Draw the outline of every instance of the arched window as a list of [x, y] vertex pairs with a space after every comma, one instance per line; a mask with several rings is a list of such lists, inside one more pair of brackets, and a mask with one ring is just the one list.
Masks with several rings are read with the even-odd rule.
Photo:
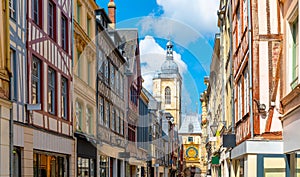
[[92, 134], [92, 112], [90, 108], [86, 108], [86, 131], [88, 134]]
[[170, 87], [166, 87], [165, 90], [165, 104], [171, 104], [171, 91]]

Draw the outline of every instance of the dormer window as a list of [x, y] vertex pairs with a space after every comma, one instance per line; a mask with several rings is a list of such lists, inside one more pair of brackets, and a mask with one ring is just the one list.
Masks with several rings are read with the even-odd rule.
[[188, 132], [191, 133], [193, 133], [194, 129], [194, 128], [193, 124], [189, 124], [188, 128]]

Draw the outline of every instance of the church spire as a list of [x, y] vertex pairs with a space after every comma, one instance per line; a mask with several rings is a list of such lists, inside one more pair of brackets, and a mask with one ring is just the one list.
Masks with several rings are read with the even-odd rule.
[[173, 45], [170, 39], [167, 44], [167, 59], [169, 60], [173, 60]]

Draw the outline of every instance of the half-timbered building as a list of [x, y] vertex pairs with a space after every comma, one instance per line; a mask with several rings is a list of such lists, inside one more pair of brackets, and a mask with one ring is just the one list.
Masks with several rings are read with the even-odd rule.
[[[236, 146], [231, 150], [232, 169], [239, 169], [233, 173], [236, 175], [242, 174], [246, 176], [252, 176], [275, 175], [284, 176], [287, 169], [282, 147], [282, 126], [279, 117], [279, 94], [280, 56], [282, 45], [281, 15], [280, 10], [280, 2], [276, 0], [231, 0], [232, 34], [232, 48], [233, 66], [235, 109], [235, 120]], [[253, 170], [252, 165], [257, 165], [257, 169]]]
[[[18, 7], [26, 7], [26, 13], [19, 14], [22, 20], [22, 25], [17, 25], [15, 34], [19, 35], [19, 31], [24, 27], [24, 22], [26, 18], [26, 36], [21, 36], [20, 41], [24, 43], [24, 38], [26, 38], [26, 45], [27, 47], [26, 56], [24, 50], [19, 51], [20, 46], [15, 49], [20, 57], [18, 61], [21, 66], [17, 69], [21, 77], [17, 84], [20, 84], [18, 91], [20, 101], [14, 104], [16, 108], [16, 121], [20, 121], [20, 125], [15, 131], [15, 137], [17, 138], [16, 145], [21, 146], [24, 153], [24, 161], [22, 170], [26, 176], [42, 176], [46, 175], [55, 176], [74, 176], [75, 168], [75, 142], [73, 136], [73, 118], [71, 110], [72, 92], [72, 50], [71, 46], [72, 10], [72, 0], [29, 0]], [[24, 107], [22, 102], [25, 102], [26, 118], [22, 118]]]

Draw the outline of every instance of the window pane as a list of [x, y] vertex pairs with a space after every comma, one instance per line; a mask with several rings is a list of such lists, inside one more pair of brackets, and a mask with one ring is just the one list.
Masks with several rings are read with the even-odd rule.
[[116, 120], [115, 115], [116, 117], [115, 113], [115, 109], [112, 108], [112, 112], [111, 123], [111, 129], [114, 130], [115, 130], [115, 118]]
[[62, 118], [63, 118], [67, 120], [67, 92], [68, 86], [67, 79], [63, 77], [62, 76], [61, 89], [61, 112]]
[[12, 49], [10, 50], [11, 54], [12, 65], [13, 69], [12, 67], [13, 75], [13, 79], [12, 77], [13, 81], [12, 80], [13, 87], [13, 98], [14, 100], [18, 100], [18, 88], [19, 90], [18, 83], [18, 74], [17, 61], [18, 61], [17, 59], [15, 50]]
[[99, 106], [100, 114], [99, 112], [100, 120], [100, 124], [103, 125], [104, 121], [104, 101], [102, 97], [100, 97], [100, 108]]
[[108, 84], [109, 76], [109, 64], [107, 60], [105, 60], [104, 63], [104, 69], [105, 83]]
[[39, 22], [39, 2], [38, 1], [40, 0], [33, 0], [33, 18], [34, 22], [38, 25], [40, 25]]
[[291, 23], [290, 28], [291, 26], [292, 40], [292, 71], [291, 86], [293, 90], [296, 86], [297, 86], [299, 82], [298, 83], [298, 78], [299, 66], [298, 68], [299, 63], [298, 58], [299, 53], [298, 40], [298, 17]]
[[79, 25], [80, 23], [80, 14], [81, 10], [81, 6], [77, 1], [77, 21]]
[[79, 102], [76, 102], [76, 129], [78, 130], [82, 130], [82, 110], [81, 106]]
[[120, 113], [118, 109], [116, 112], [116, 132], [119, 133], [120, 133]]
[[16, 0], [9, 0], [9, 8], [10, 12], [9, 10], [10, 18], [15, 19], [16, 19]]
[[55, 71], [53, 69], [49, 68], [48, 69], [48, 112], [52, 113], [53, 115], [55, 112]]
[[106, 110], [105, 115], [105, 120], [106, 118], [105, 122], [105, 126], [109, 128], [110, 114], [110, 106], [108, 102], [106, 102], [105, 107]]
[[48, 33], [51, 38], [55, 37], [54, 36], [54, 25], [53, 27], [54, 23], [54, 6], [52, 2], [49, 2], [48, 7]]
[[33, 57], [32, 62], [32, 78], [31, 76], [32, 82], [31, 80], [32, 84], [32, 104], [35, 104], [40, 103], [40, 63], [39, 59], [38, 59], [35, 57]]
[[92, 73], [91, 68], [91, 63], [92, 62], [88, 61], [88, 68], [87, 73], [88, 71], [87, 75], [88, 73], [88, 85], [91, 85], [91, 71]]
[[91, 109], [87, 108], [86, 111], [86, 129], [87, 133], [92, 134], [92, 120]]
[[111, 63], [110, 68], [110, 85], [112, 90], [114, 90], [115, 78], [115, 72], [114, 74], [115, 70], [114, 67]]
[[61, 44], [63, 49], [66, 50], [67, 48], [67, 21], [66, 16], [65, 18], [62, 14], [61, 21], [61, 41], [62, 39]]

